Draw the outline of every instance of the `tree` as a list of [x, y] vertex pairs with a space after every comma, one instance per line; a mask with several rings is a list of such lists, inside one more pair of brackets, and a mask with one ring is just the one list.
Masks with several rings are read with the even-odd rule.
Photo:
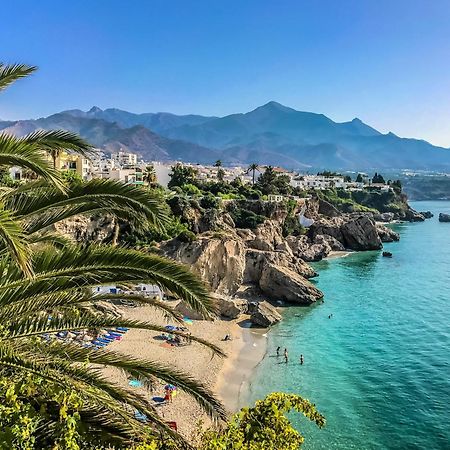
[[153, 188], [156, 187], [157, 183], [157, 178], [155, 169], [153, 165], [148, 165], [147, 167], [146, 165], [143, 175], [143, 180], [148, 186]]
[[[225, 413], [221, 404], [204, 386], [187, 374], [152, 361], [144, 360], [105, 350], [100, 351], [52, 338], [54, 333], [122, 327], [161, 331], [165, 328], [147, 322], [112, 318], [100, 312], [96, 307], [100, 301], [120, 300], [120, 294], [93, 295], [93, 287], [98, 285], [139, 283], [144, 282], [158, 285], [181, 299], [206, 318], [215, 314], [215, 306], [202, 282], [184, 266], [151, 253], [144, 253], [124, 248], [90, 244], [79, 245], [50, 230], [54, 224], [79, 214], [106, 214], [127, 222], [136, 229], [163, 228], [168, 219], [159, 197], [149, 190], [111, 180], [96, 180], [68, 185], [54, 168], [49, 166], [43, 154], [50, 148], [72, 145], [75, 151], [77, 141], [83, 147], [88, 145], [75, 135], [51, 131], [34, 133], [23, 138], [17, 138], [4, 133], [0, 134], [0, 166], [24, 166], [40, 178], [16, 188], [4, 188], [0, 194], [0, 268], [0, 377], [21, 381], [29, 375], [36, 376], [43, 387], [42, 396], [56, 385], [65, 393], [71, 393], [80, 398], [78, 417], [88, 442], [105, 442], [108, 446], [127, 443], [148, 435], [149, 426], [178, 441], [183, 439], [169, 429], [146, 398], [122, 388], [104, 377], [95, 368], [99, 366], [115, 367], [144, 382], [158, 379], [175, 385], [194, 397], [203, 409], [213, 417], [224, 418]], [[66, 403], [53, 405], [56, 409], [54, 414], [47, 414], [50, 398], [35, 406], [40, 426], [33, 430], [34, 441], [51, 438], [60, 425], [60, 416], [68, 407]], [[174, 321], [180, 320], [180, 316], [164, 303], [138, 295], [128, 297], [136, 303], [160, 309]], [[0, 88], [11, 82], [11, 77], [21, 78], [22, 71], [0, 67]], [[193, 336], [191, 338], [221, 355], [220, 348]], [[147, 423], [142, 423], [132, 413], [136, 410], [145, 415]], [[32, 402], [31, 391], [27, 401]]]
[[222, 167], [222, 165], [223, 165], [221, 160], [220, 159], [218, 160], [214, 163], [214, 166], [218, 168]]
[[263, 400], [257, 401], [253, 408], [243, 408], [239, 413], [235, 414], [230, 422], [224, 430], [211, 429], [201, 437], [201, 450], [231, 450], [235, 449], [246, 450], [297, 450], [304, 441], [303, 437], [291, 424], [285, 415], [293, 410], [302, 413], [305, 417], [314, 422], [321, 428], [325, 425], [325, 418], [318, 412], [313, 404], [299, 396], [294, 394], [272, 393]]
[[220, 167], [217, 171], [217, 178], [219, 182], [223, 182], [224, 180], [225, 175], [225, 171], [221, 168]]
[[275, 181], [277, 177], [274, 167], [269, 165], [263, 173], [259, 176], [257, 181], [257, 185], [264, 195], [272, 194], [276, 194], [278, 193], [275, 185]]
[[348, 183], [352, 182], [351, 176], [349, 175], [345, 175], [344, 178], [344, 182], [348, 182]]
[[372, 183], [375, 184], [385, 184], [385, 181], [382, 175], [375, 172], [375, 173], [372, 179]]
[[254, 186], [255, 182], [255, 177], [256, 171], [257, 171], [259, 167], [256, 163], [251, 163], [246, 172], [247, 174], [251, 172], [252, 174], [252, 183]]
[[358, 183], [363, 183], [364, 181], [363, 177], [361, 173], [358, 173], [358, 174], [355, 181]]
[[168, 184], [168, 188], [172, 188], [176, 186], [180, 186], [181, 187], [186, 184], [195, 184], [197, 172], [193, 167], [189, 166], [185, 166], [179, 163], [172, 167], [172, 171], [170, 175], [170, 180]]

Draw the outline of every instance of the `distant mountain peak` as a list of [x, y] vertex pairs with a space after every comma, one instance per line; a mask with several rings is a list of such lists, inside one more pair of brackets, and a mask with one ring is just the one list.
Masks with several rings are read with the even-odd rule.
[[88, 112], [89, 113], [94, 113], [92, 114], [102, 112], [102, 109], [97, 106], [93, 106]]
[[288, 112], [292, 111], [296, 111], [295, 110], [289, 107], [283, 105], [275, 101], [269, 101], [269, 102], [255, 109], [255, 111], [258, 110], [275, 110]]

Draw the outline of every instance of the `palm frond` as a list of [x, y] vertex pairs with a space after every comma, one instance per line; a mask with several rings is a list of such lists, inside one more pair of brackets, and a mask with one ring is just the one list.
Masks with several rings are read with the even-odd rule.
[[7, 210], [0, 209], [0, 240], [10, 256], [16, 263], [20, 270], [28, 276], [32, 275], [30, 255], [25, 236], [24, 236], [22, 228], [19, 222], [13, 218], [9, 211]]
[[14, 82], [21, 78], [25, 77], [29, 75], [35, 71], [38, 68], [34, 66], [30, 66], [23, 64], [8, 64], [0, 63], [0, 91], [3, 90]]
[[175, 385], [192, 396], [208, 413], [212, 417], [226, 419], [226, 413], [221, 404], [207, 388], [199, 383], [191, 376], [183, 372], [153, 361], [138, 359], [111, 351], [104, 352], [92, 350], [69, 344], [67, 345], [56, 342], [48, 348], [47, 352], [57, 355], [63, 355], [73, 361], [83, 362], [88, 361], [92, 364], [96, 364], [119, 368], [134, 376], [143, 378], [154, 377], [168, 383]]
[[44, 156], [42, 149], [34, 142], [27, 142], [26, 137], [18, 138], [3, 131], [0, 135], [0, 165], [5, 166], [17, 166], [28, 169], [45, 179], [49, 183], [54, 185], [59, 189], [64, 191], [65, 187], [59, 172], [49, 166], [47, 161]]

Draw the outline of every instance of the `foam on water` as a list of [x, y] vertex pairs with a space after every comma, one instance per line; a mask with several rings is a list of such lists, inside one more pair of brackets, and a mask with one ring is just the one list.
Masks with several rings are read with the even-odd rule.
[[[315, 283], [325, 294], [325, 303], [306, 308], [287, 308], [284, 312], [284, 320], [268, 333], [268, 353], [255, 372], [247, 400], [252, 401], [272, 391], [296, 392], [312, 400], [327, 419], [327, 427], [321, 431], [305, 420], [293, 419], [306, 438], [304, 448], [311, 450], [346, 449], [450, 449], [450, 443], [450, 223], [438, 223], [438, 212], [450, 212], [450, 202], [419, 202], [414, 205], [418, 210], [431, 210], [436, 216], [424, 223], [394, 225], [401, 236], [400, 242], [386, 245], [394, 258], [383, 258], [380, 252], [355, 253], [347, 257], [323, 261], [314, 265], [320, 274]], [[290, 361], [287, 365], [274, 358], [276, 346], [289, 348]], [[301, 367], [298, 361], [300, 354], [304, 354], [305, 362]]]

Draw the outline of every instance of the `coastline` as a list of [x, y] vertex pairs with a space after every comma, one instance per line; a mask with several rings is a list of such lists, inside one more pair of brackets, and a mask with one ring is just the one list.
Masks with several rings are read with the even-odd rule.
[[268, 329], [262, 328], [250, 328], [248, 319], [244, 319], [234, 324], [233, 331], [233, 343], [232, 348], [218, 375], [214, 390], [221, 400], [229, 413], [234, 413], [244, 406], [246, 401], [244, 394], [248, 391], [248, 387], [252, 374], [265, 355], [267, 350], [267, 335]]

